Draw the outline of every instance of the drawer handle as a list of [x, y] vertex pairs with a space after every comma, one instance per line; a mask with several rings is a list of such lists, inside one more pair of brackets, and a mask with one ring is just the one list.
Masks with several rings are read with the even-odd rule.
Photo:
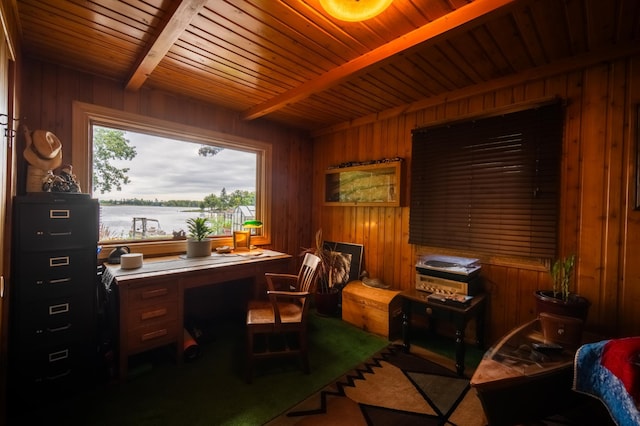
[[47, 281], [41, 280], [37, 280], [34, 282], [38, 285], [51, 284], [58, 284], [68, 282], [72, 281], [71, 280], [71, 278], [62, 278], [60, 279], [56, 279]]
[[[51, 236], [57, 237], [58, 236], [68, 236], [72, 235], [72, 232], [71, 231], [68, 231], [64, 232], [48, 232], [48, 235]], [[41, 237], [45, 236], [46, 232], [44, 231], [37, 231], [35, 232], [36, 236]]]
[[69, 351], [70, 350], [66, 349], [61, 351], [55, 352], [49, 354], [49, 363], [54, 362], [62, 360], [68, 358], [69, 354]]
[[72, 235], [72, 231], [68, 231], [66, 232], [50, 232], [49, 235], [52, 236], [68, 236]]
[[166, 288], [160, 288], [162, 289], [158, 289], [146, 291], [145, 290], [142, 294], [142, 299], [147, 299], [164, 296], [168, 294], [168, 289]]
[[66, 325], [60, 327], [54, 328], [47, 328], [47, 331], [53, 333], [67, 330], [71, 327], [71, 323], [67, 323]]
[[71, 263], [68, 256], [65, 256], [61, 257], [49, 258], [49, 267], [67, 266]]
[[69, 369], [57, 375], [52, 376], [48, 376], [47, 375], [46, 380], [57, 380], [63, 377], [67, 376], [71, 373], [71, 369]]
[[65, 304], [61, 304], [49, 306], [49, 315], [54, 315], [69, 312], [69, 303], [63, 303]]
[[66, 219], [70, 218], [70, 210], [53, 209], [49, 211], [49, 215], [50, 219]]
[[167, 335], [168, 331], [166, 329], [162, 329], [160, 330], [159, 330], [144, 334], [141, 337], [141, 341], [145, 342], [146, 341], [162, 337]]
[[164, 316], [168, 313], [166, 308], [162, 308], [156, 310], [144, 312], [141, 315], [141, 320], [146, 320], [159, 317]]

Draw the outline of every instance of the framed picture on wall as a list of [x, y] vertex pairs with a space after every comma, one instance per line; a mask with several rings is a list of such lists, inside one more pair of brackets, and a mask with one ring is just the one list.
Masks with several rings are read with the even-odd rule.
[[347, 283], [354, 280], [358, 280], [360, 275], [363, 252], [363, 245], [338, 242], [324, 241], [323, 248], [331, 253], [331, 257], [332, 271], [334, 282], [339, 288], [343, 288]]

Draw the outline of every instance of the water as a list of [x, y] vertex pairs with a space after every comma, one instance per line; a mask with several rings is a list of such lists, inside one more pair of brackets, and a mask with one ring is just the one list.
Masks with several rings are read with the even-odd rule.
[[187, 230], [186, 219], [205, 215], [199, 211], [193, 211], [193, 208], [181, 207], [136, 206], [122, 206], [118, 205], [110, 206], [100, 206], [100, 219], [102, 227], [108, 227], [110, 236], [117, 236], [128, 237], [130, 231], [132, 226], [132, 221], [134, 217], [144, 217], [158, 220], [162, 231], [171, 236], [173, 231]]

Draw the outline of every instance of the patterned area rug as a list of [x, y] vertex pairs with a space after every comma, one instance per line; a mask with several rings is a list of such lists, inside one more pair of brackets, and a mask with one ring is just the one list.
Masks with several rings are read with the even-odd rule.
[[478, 426], [485, 424], [482, 408], [474, 390], [470, 388], [468, 377], [460, 377], [455, 373], [452, 361], [430, 352], [414, 346], [410, 354], [405, 354], [400, 345], [391, 345], [371, 359], [267, 424], [271, 426], [300, 425], [445, 425]]

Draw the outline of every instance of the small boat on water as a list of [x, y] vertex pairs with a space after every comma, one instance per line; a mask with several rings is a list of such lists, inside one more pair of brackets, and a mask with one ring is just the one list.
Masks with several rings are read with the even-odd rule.
[[144, 217], [134, 217], [132, 220], [132, 226], [130, 232], [130, 237], [135, 238], [145, 238], [149, 237], [166, 235], [166, 232], [162, 230], [159, 221], [156, 219]]

